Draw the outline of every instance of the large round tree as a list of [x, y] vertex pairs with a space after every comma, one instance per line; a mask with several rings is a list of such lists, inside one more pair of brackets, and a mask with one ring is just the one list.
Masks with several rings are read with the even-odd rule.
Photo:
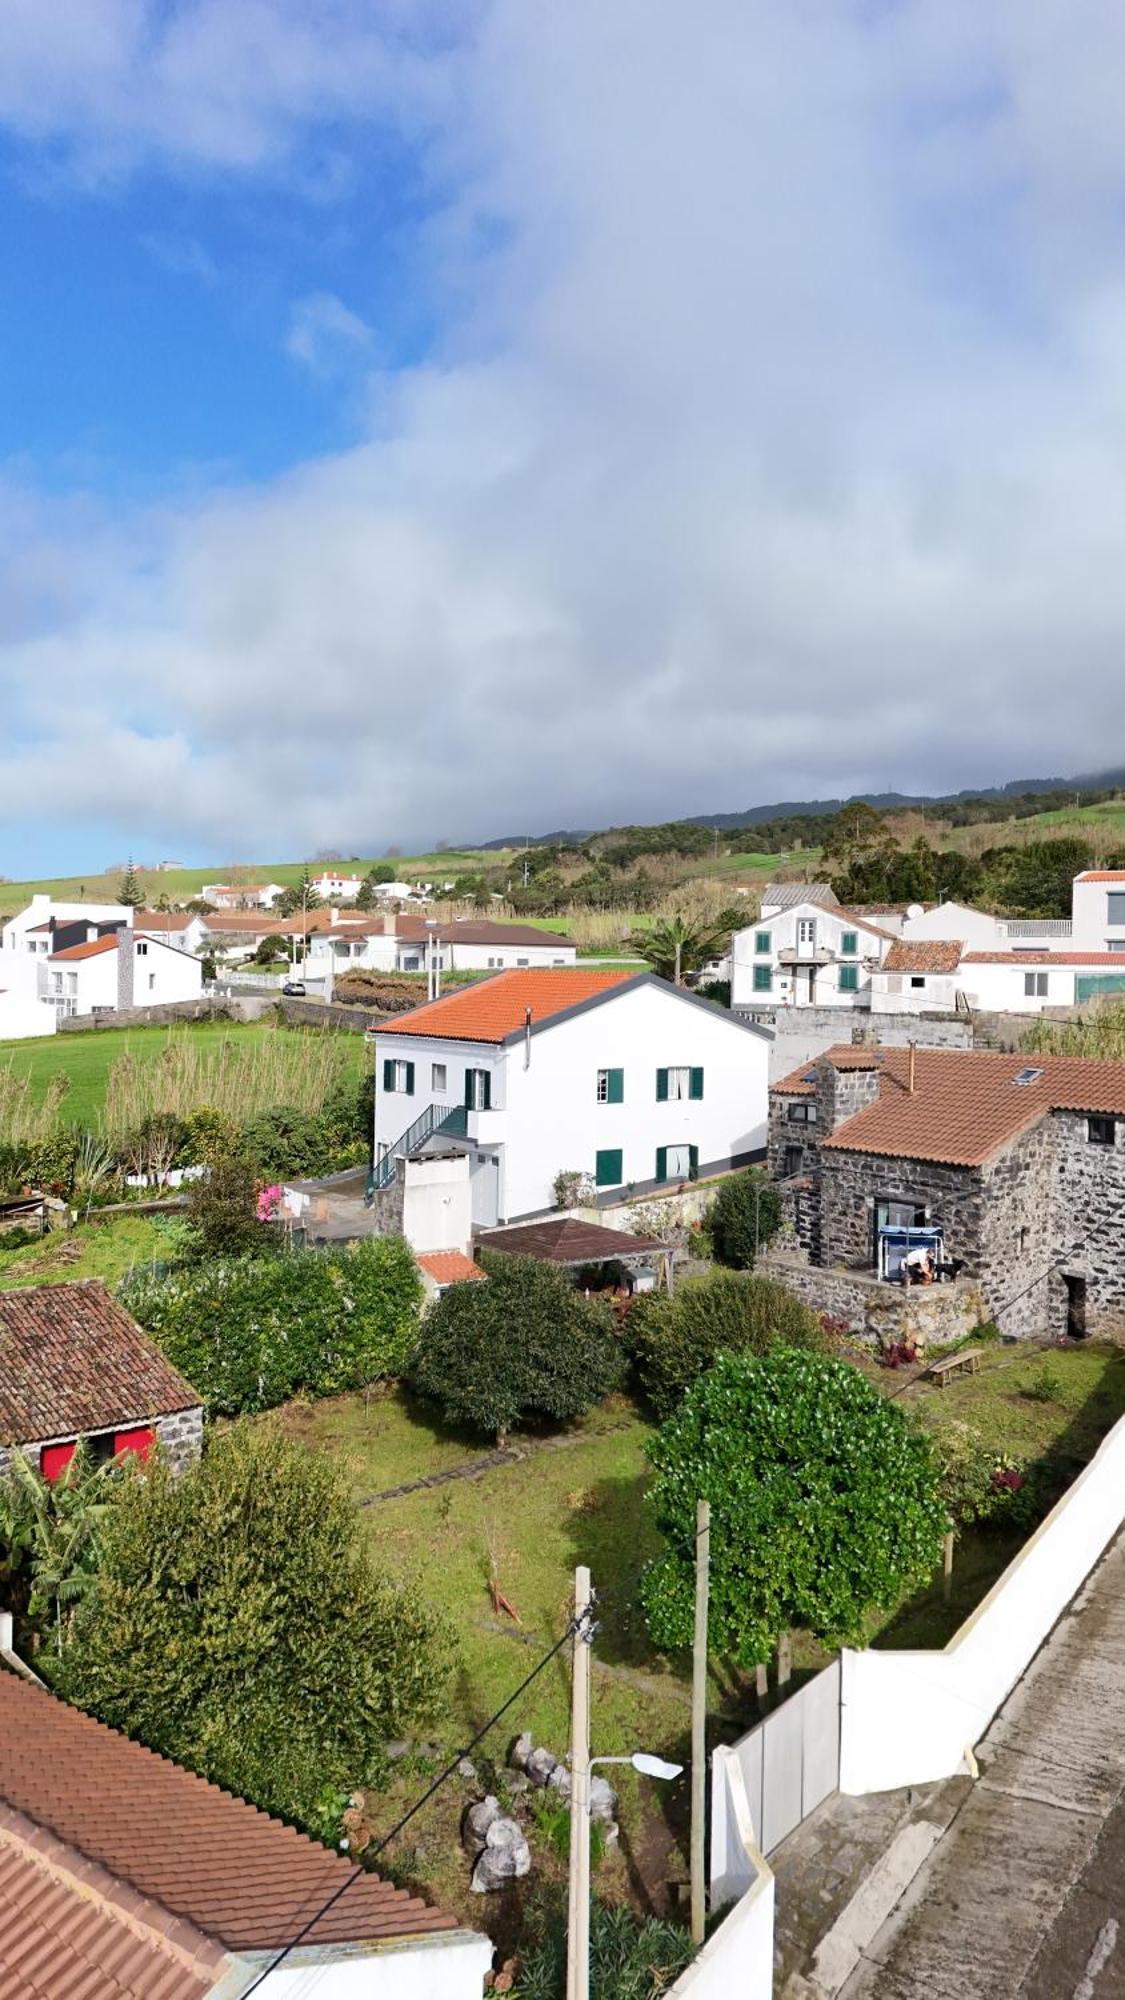
[[832, 1646], [862, 1639], [865, 1614], [873, 1607], [888, 1611], [933, 1573], [949, 1523], [938, 1493], [938, 1475], [928, 1438], [850, 1364], [782, 1346], [762, 1358], [724, 1353], [650, 1442], [649, 1455], [656, 1474], [650, 1500], [669, 1548], [648, 1567], [641, 1585], [650, 1634], [662, 1648], [688, 1645], [693, 1633], [695, 1506], [700, 1497], [711, 1502], [711, 1649], [747, 1669], [765, 1662], [782, 1632], [800, 1626]]
[[334, 1830], [349, 1792], [384, 1775], [386, 1740], [434, 1719], [447, 1663], [447, 1642], [418, 1598], [376, 1568], [350, 1494], [327, 1460], [284, 1438], [273, 1426], [241, 1423], [213, 1441], [202, 1460], [176, 1480], [163, 1464], [120, 1480], [100, 1526], [98, 1574], [69, 1627], [54, 1683], [64, 1695], [100, 1719], [274, 1813], [323, 1835]]
[[488, 1282], [462, 1282], [447, 1289], [424, 1320], [411, 1378], [416, 1391], [439, 1404], [448, 1421], [502, 1437], [520, 1421], [544, 1417], [567, 1422], [609, 1393], [621, 1379], [623, 1358], [608, 1305], [582, 1296], [564, 1272], [537, 1259], [485, 1253], [481, 1258]]

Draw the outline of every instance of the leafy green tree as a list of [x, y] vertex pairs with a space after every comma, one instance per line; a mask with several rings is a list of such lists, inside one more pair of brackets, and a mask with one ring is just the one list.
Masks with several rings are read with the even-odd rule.
[[335, 1830], [348, 1793], [384, 1781], [386, 1740], [434, 1720], [448, 1664], [448, 1639], [411, 1589], [380, 1573], [347, 1487], [327, 1459], [268, 1426], [241, 1424], [213, 1439], [201, 1460], [177, 1479], [158, 1461], [143, 1479], [121, 1480], [102, 1521], [97, 1579], [71, 1622], [54, 1681], [61, 1694], [100, 1719], [277, 1815], [324, 1836]]
[[844, 868], [867, 859], [880, 850], [894, 850], [895, 843], [885, 816], [865, 801], [856, 799], [848, 802], [831, 818], [823, 829], [821, 845], [825, 858], [836, 861]]
[[426, 1317], [410, 1378], [419, 1393], [440, 1405], [447, 1421], [503, 1437], [518, 1422], [544, 1416], [563, 1423], [581, 1414], [620, 1383], [624, 1361], [608, 1305], [584, 1298], [563, 1271], [536, 1259], [485, 1253], [481, 1256], [488, 1282], [464, 1282], [448, 1288]]
[[782, 1632], [800, 1626], [830, 1646], [862, 1640], [865, 1615], [873, 1605], [886, 1612], [933, 1574], [950, 1521], [939, 1495], [937, 1469], [928, 1437], [849, 1364], [780, 1346], [762, 1358], [723, 1353], [652, 1440], [648, 1452], [656, 1475], [650, 1500], [669, 1547], [645, 1570], [641, 1591], [650, 1633], [658, 1646], [673, 1648], [690, 1644], [693, 1630], [695, 1509], [699, 1497], [712, 1503], [710, 1631], [713, 1649], [746, 1669], [765, 1662]]
[[24, 1615], [32, 1630], [48, 1636], [56, 1653], [61, 1653], [66, 1632], [95, 1577], [99, 1533], [105, 1510], [110, 1464], [96, 1466], [82, 1441], [59, 1479], [49, 1483], [23, 1453], [15, 1450], [0, 1486], [0, 1545], [8, 1604]]
[[742, 925], [742, 913], [729, 910], [712, 919], [693, 920], [680, 915], [656, 923], [651, 929], [635, 931], [628, 940], [630, 949], [645, 960], [659, 975], [678, 985], [684, 985], [688, 976], [698, 972], [704, 964], [729, 950], [732, 933]]
[[395, 877], [394, 867], [388, 862], [377, 862], [367, 872], [356, 895], [356, 907], [361, 910], [369, 910], [379, 901], [375, 893], [378, 886], [393, 881]]
[[131, 859], [127, 863], [125, 871], [118, 885], [116, 899], [119, 904], [134, 908], [142, 907], [144, 903], [144, 890]]
[[286, 958], [288, 953], [288, 939], [280, 934], [269, 934], [260, 940], [253, 955], [253, 962], [265, 966]]
[[188, 1193], [188, 1218], [198, 1241], [200, 1254], [210, 1257], [227, 1257], [263, 1250], [265, 1233], [257, 1217], [255, 1176], [252, 1163], [240, 1144], [237, 1150], [215, 1152], [204, 1177], [193, 1182]]
[[634, 1300], [625, 1322], [625, 1339], [639, 1384], [659, 1416], [666, 1417], [677, 1409], [687, 1391], [724, 1351], [762, 1355], [781, 1344], [820, 1352], [827, 1345], [817, 1315], [782, 1284], [744, 1272], [717, 1271], [699, 1282], [681, 1283], [672, 1295], [662, 1292], [644, 1293]]
[[753, 1169], [733, 1175], [722, 1183], [710, 1211], [709, 1224], [716, 1257], [722, 1263], [734, 1269], [750, 1269], [781, 1223], [781, 1202], [777, 1189], [764, 1171]]

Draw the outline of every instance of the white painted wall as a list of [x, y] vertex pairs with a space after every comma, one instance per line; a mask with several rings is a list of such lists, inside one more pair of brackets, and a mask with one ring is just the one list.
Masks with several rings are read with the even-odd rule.
[[3, 988], [5, 972], [0, 954], [0, 1041], [32, 1038], [55, 1033], [57, 1026], [57, 1016], [54, 1007], [38, 999], [33, 988]]
[[[481, 2000], [485, 1975], [491, 1967], [494, 1947], [486, 1935], [459, 1929], [396, 1943], [296, 1948], [257, 1988], [262, 2000], [371, 2000], [376, 1993], [379, 2000]], [[270, 1961], [270, 1953], [232, 1957], [229, 1969], [211, 1990], [211, 2000], [238, 2000]]]
[[[511, 1048], [393, 1034], [376, 1037], [375, 1145], [392, 1145], [432, 1101], [449, 1109], [465, 1104], [465, 1068], [485, 1068], [491, 1075], [491, 1110], [469, 1113], [468, 1138], [475, 1152], [500, 1158], [495, 1216], [476, 1215], [479, 1222], [514, 1219], [553, 1207], [552, 1183], [561, 1168], [594, 1173], [597, 1151], [621, 1149], [623, 1184], [653, 1180], [658, 1147], [695, 1144], [701, 1168], [765, 1148], [770, 1037], [735, 1023], [727, 1013], [683, 995], [664, 982], [651, 979], [562, 1021], [546, 1024], [531, 1038], [529, 1063], [522, 1040]], [[704, 1099], [657, 1102], [656, 1073], [658, 1067], [704, 1068]], [[382, 1090], [385, 1058], [415, 1063], [414, 1097]], [[611, 1067], [624, 1069], [624, 1101], [618, 1105], [597, 1102], [597, 1072]], [[432, 1064], [445, 1064], [446, 1086], [443, 1093], [432, 1084]]]
[[1092, 1460], [943, 1651], [844, 1651], [842, 1655], [840, 1791], [858, 1795], [930, 1782], [965, 1769], [966, 1755], [983, 1735], [996, 1712], [1125, 1519], [1125, 1417], [1115, 1425]]
[[468, 1253], [471, 1245], [472, 1227], [470, 1164], [464, 1152], [410, 1159], [405, 1167], [403, 1235], [416, 1252], [456, 1250]]
[[[130, 941], [133, 954], [133, 1006], [150, 1006], [198, 998], [202, 991], [202, 968], [200, 960], [151, 938], [140, 937]], [[75, 1001], [68, 1011], [85, 1015], [97, 1008], [116, 1008], [118, 1004], [118, 950], [110, 950], [87, 959], [68, 960], [65, 956], [47, 961], [45, 973], [47, 995]]]
[[[1035, 1014], [1047, 1007], [1073, 1005], [1075, 997], [1077, 975], [1084, 968], [1071, 966], [1048, 966], [1041, 963], [1015, 964], [984, 964], [963, 962], [958, 980], [972, 1006], [985, 1010]], [[1036, 989], [1031, 995], [1025, 992], [1026, 978], [1033, 975]], [[1041, 995], [1037, 989], [1045, 976], [1047, 992]], [[1095, 972], [1110, 969], [1103, 966], [1091, 966], [1088, 970]], [[1125, 957], [1120, 970], [1125, 974]]]
[[[734, 934], [731, 957], [732, 1006], [793, 1005], [839, 1006], [845, 1009], [868, 1006], [871, 969], [884, 958], [892, 942], [859, 919], [842, 910], [833, 910], [811, 903], [778, 912]], [[809, 998], [807, 968], [782, 965], [779, 954], [797, 947], [801, 924], [815, 923], [815, 948], [833, 953], [833, 963], [817, 967], [813, 999]], [[856, 990], [840, 988], [840, 965], [856, 966], [858, 974]], [[755, 985], [755, 968], [769, 966], [773, 980], [768, 991]], [[841, 953], [841, 941], [844, 933], [856, 933], [858, 950], [854, 955]], [[769, 935], [769, 949], [760, 952], [757, 947], [761, 935]]]
[[713, 1909], [738, 1898], [693, 1963], [668, 1992], [692, 2000], [770, 2000], [773, 1990], [773, 1958], [775, 1883], [772, 1872], [758, 1849], [741, 1771], [732, 1751], [721, 1745], [712, 1756], [711, 1851], [711, 1902]]
[[331, 899], [354, 900], [362, 885], [362, 879], [359, 875], [325, 872], [312, 880], [312, 886], [322, 899]]
[[1096, 881], [1080, 874], [1072, 883], [1072, 947], [1077, 950], [1114, 951], [1125, 950], [1125, 921], [1111, 921], [1111, 910], [1118, 919], [1122, 913], [1121, 906], [1109, 899], [1125, 894], [1125, 872], [1109, 881]]
[[893, 973], [881, 968], [872, 974], [870, 996], [871, 1013], [904, 1013], [949, 1012], [955, 1008], [957, 990], [963, 983], [960, 975]]
[[915, 905], [911, 907], [903, 921], [901, 935], [908, 940], [959, 940], [970, 950], [994, 950], [1007, 948], [1001, 919], [950, 900], [928, 909]]

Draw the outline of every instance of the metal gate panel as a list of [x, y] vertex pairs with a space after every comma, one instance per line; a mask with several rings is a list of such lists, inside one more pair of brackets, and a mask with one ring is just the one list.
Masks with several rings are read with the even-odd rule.
[[803, 1727], [802, 1704], [799, 1696], [787, 1702], [768, 1718], [763, 1730], [763, 1800], [761, 1846], [767, 1856], [800, 1822], [802, 1817], [802, 1741]]
[[841, 1668], [839, 1659], [808, 1683], [797, 1698], [801, 1702], [803, 1718], [803, 1760], [801, 1794], [802, 1818], [807, 1817], [819, 1803], [838, 1788], [840, 1753], [840, 1688]]

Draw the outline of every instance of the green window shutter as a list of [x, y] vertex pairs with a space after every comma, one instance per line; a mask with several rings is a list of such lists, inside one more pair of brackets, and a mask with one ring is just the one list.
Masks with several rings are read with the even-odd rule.
[[769, 954], [771, 947], [771, 933], [767, 931], [760, 931], [756, 933], [755, 946], [755, 952], [759, 955]]
[[704, 1070], [700, 1067], [693, 1067], [690, 1072], [689, 1093], [690, 1098], [694, 1100], [702, 1100], [704, 1093]]
[[667, 1147], [659, 1147], [656, 1153], [656, 1181], [661, 1184], [667, 1180]]
[[464, 1098], [466, 1109], [472, 1109], [474, 1104], [474, 1071], [466, 1068]]
[[661, 1102], [668, 1100], [668, 1068], [658, 1068], [656, 1072], [656, 1101]]
[[767, 992], [772, 991], [773, 973], [770, 965], [756, 965], [753, 969], [754, 976], [753, 981], [754, 990]]
[[608, 1081], [608, 1089], [607, 1102], [621, 1104], [624, 1099], [624, 1072], [622, 1068], [612, 1068], [607, 1071]]
[[698, 1146], [692, 1143], [689, 1147], [689, 1178], [697, 1181], [699, 1172], [699, 1159]]
[[621, 1149], [607, 1149], [596, 1151], [595, 1180], [597, 1186], [620, 1186], [623, 1180], [623, 1153]]
[[480, 1108], [486, 1111], [491, 1109], [491, 1072], [483, 1070], [480, 1074], [482, 1078], [482, 1099]]
[[842, 932], [840, 950], [843, 955], [856, 955], [858, 948], [858, 936], [856, 932]]
[[394, 1073], [394, 1060], [386, 1057], [383, 1064], [383, 1088], [385, 1092], [393, 1093], [395, 1088]]
[[858, 968], [853, 965], [842, 965], [839, 969], [839, 990], [846, 991], [858, 991]]
[[409, 1060], [406, 1064], [406, 1094], [414, 1094], [415, 1084], [415, 1064]]

